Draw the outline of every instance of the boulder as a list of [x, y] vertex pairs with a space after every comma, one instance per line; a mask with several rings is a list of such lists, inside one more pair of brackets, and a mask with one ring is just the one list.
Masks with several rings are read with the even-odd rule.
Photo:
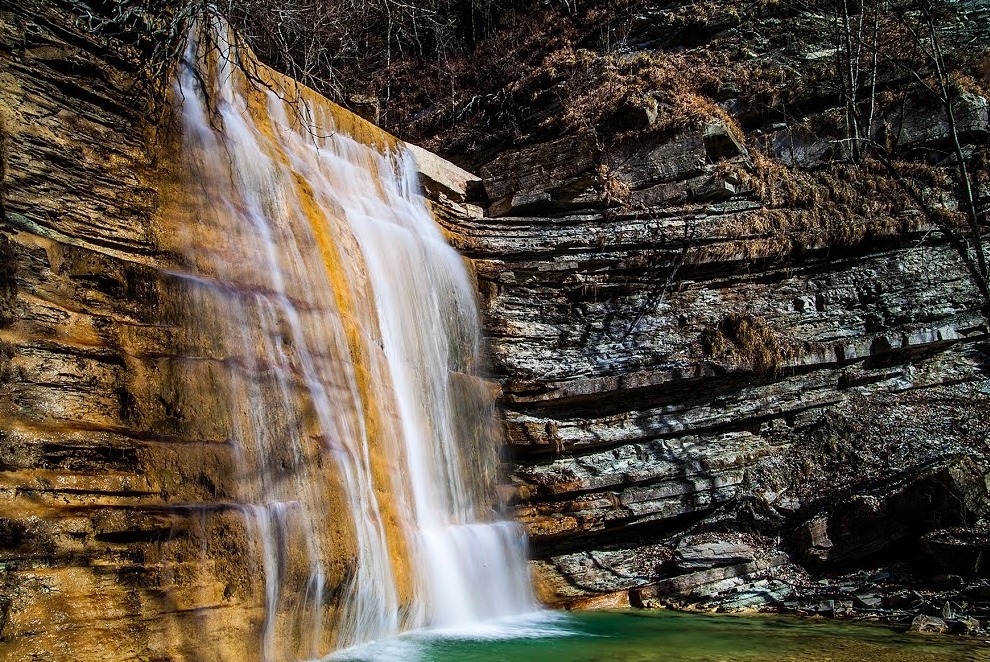
[[637, 131], [650, 128], [657, 120], [659, 116], [659, 105], [656, 99], [648, 94], [634, 93], [629, 93], [623, 99], [614, 113], [606, 119], [604, 129], [611, 131], [619, 132], [628, 131]]
[[760, 609], [770, 606], [781, 605], [792, 592], [792, 587], [782, 582], [764, 579], [737, 588], [734, 593], [729, 593], [719, 600], [716, 606], [719, 610], [731, 611]]
[[902, 522], [891, 520], [885, 512], [884, 502], [872, 495], [856, 495], [850, 499], [825, 512], [821, 512], [798, 527], [795, 537], [801, 562], [811, 567], [827, 565], [846, 564], [871, 557], [907, 535], [908, 529]]
[[982, 624], [978, 619], [971, 617], [963, 616], [948, 621], [947, 624], [951, 633], [967, 635], [974, 635], [979, 634], [982, 630]]
[[[936, 460], [912, 472], [906, 472], [884, 483], [831, 503], [797, 527], [794, 538], [801, 561], [812, 567], [853, 565], [867, 560], [897, 545], [916, 540], [941, 525], [963, 524], [982, 515], [986, 510], [987, 488], [982, 473], [970, 457], [962, 456]], [[932, 541], [932, 549], [938, 546]]]
[[990, 567], [990, 532], [983, 528], [956, 527], [933, 532], [923, 537], [920, 544], [920, 550], [944, 572], [966, 579], [985, 576]]
[[732, 130], [722, 122], [712, 122], [705, 127], [702, 135], [706, 153], [711, 161], [716, 162], [721, 159], [729, 159], [748, 155], [748, 151]]
[[353, 112], [360, 117], [374, 124], [378, 125], [380, 120], [380, 102], [378, 98], [372, 95], [351, 94], [346, 97], [345, 107]]
[[551, 213], [575, 209], [604, 206], [606, 202], [605, 181], [598, 167], [601, 159], [601, 151], [593, 135], [587, 134], [580, 136], [572, 136], [503, 153], [493, 161], [481, 168], [484, 186], [491, 204], [487, 211], [490, 218], [527, 213]]
[[442, 195], [455, 202], [480, 203], [478, 192], [481, 187], [481, 180], [476, 176], [418, 146], [407, 143], [406, 147], [412, 155], [418, 172], [421, 185], [435, 198]]
[[937, 617], [920, 614], [911, 621], [910, 632], [925, 634], [945, 634], [949, 629], [945, 621]]

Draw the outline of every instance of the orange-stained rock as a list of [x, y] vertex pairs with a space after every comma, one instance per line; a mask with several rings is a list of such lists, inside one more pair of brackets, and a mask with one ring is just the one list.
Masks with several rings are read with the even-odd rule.
[[[139, 113], [132, 67], [81, 28], [61, 2], [53, 1], [37, 7], [13, 6], [0, 11], [0, 128], [3, 222], [0, 226], [0, 658], [7, 660], [256, 660], [266, 647], [265, 566], [252, 513], [262, 463], [312, 487], [311, 529], [289, 513], [283, 535], [286, 550], [274, 623], [268, 627], [273, 660], [316, 656], [334, 648], [339, 608], [344, 601], [357, 554], [349, 506], [317, 416], [301, 383], [286, 389], [264, 368], [246, 377], [245, 365], [264, 365], [264, 339], [257, 333], [246, 347], [230, 343], [230, 314], [223, 300], [190, 275], [210, 276], [210, 254], [188, 251], [190, 245], [208, 246], [219, 255], [231, 246], [231, 229], [207, 223], [186, 193], [194, 183], [183, 176], [176, 133], [160, 130], [153, 145], [146, 138], [153, 133]], [[334, 230], [332, 211], [319, 209], [302, 179], [293, 183], [316, 235], [323, 265], [333, 282], [358, 387], [367, 406], [355, 414], [369, 434], [371, 469], [402, 605], [410, 601], [413, 589], [405, 534], [409, 516], [390, 495], [402, 452], [393, 434], [397, 413], [373, 392], [372, 376], [384, 362], [358, 247]], [[261, 81], [327, 109], [337, 129], [386, 152], [399, 146], [397, 139], [256, 63], [249, 63]], [[287, 400], [265, 412], [265, 455], [240, 443], [239, 435], [253, 415], [236, 391], [248, 383], [262, 395], [288, 393]], [[306, 552], [310, 531], [317, 530], [325, 559], [321, 604], [312, 607]], [[301, 326], [308, 334], [325, 311], [301, 308]], [[248, 95], [250, 112], [259, 117], [266, 112], [264, 91]], [[463, 379], [462, 390], [490, 395], [490, 384]], [[300, 610], [319, 610], [306, 617], [326, 627], [300, 628]], [[252, 264], [245, 263], [238, 283], [250, 286]]]

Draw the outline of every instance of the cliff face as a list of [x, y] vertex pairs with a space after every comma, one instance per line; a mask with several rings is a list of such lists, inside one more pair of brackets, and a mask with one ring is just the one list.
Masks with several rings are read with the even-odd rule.
[[[195, 383], [207, 395], [221, 379], [220, 366], [194, 361], [193, 340], [187, 337], [188, 293], [173, 273], [179, 258], [163, 250], [170, 227], [160, 210], [166, 183], [147, 151], [132, 66], [77, 25], [72, 15], [55, 3], [6, 6], [0, 16], [0, 70], [4, 152], [2, 256], [3, 300], [0, 324], [0, 502], [0, 649], [6, 659], [211, 659], [225, 650], [249, 656], [263, 617], [262, 590], [252, 579], [258, 572], [243, 518], [223, 505], [236, 491], [231, 447], [217, 423], [223, 416], [215, 400], [198, 396], [186, 387]], [[201, 643], [208, 631], [214, 653], [203, 652]]]
[[[0, 658], [14, 660], [232, 660], [312, 658], [371, 633], [341, 626], [361, 553], [344, 478], [336, 466], [350, 429], [368, 430], [366, 469], [382, 511], [378, 516], [384, 557], [376, 560], [395, 582], [388, 622], [399, 626], [416, 590], [410, 552], [402, 545], [410, 517], [390, 480], [399, 460], [398, 414], [374, 381], [387, 369], [369, 283], [347, 279], [368, 269], [341, 215], [313, 209], [314, 184], [284, 175], [298, 204], [297, 226], [309, 222], [318, 240], [299, 247], [281, 278], [314, 272], [331, 281], [329, 286], [292, 294], [303, 312], [296, 320], [274, 305], [259, 311], [231, 299], [268, 302], [265, 277], [234, 248], [253, 239], [244, 228], [225, 226], [218, 210], [187, 192], [217, 188], [238, 212], [233, 172], [205, 173], [192, 183], [181, 174], [177, 129], [147, 123], [133, 60], [87, 31], [69, 2], [5, 7], [0, 14], [0, 122], [3, 222], [0, 228]], [[261, 67], [251, 72], [268, 87], [252, 88], [243, 116], [267, 116], [270, 90], [294, 91], [336, 129], [369, 145], [396, 145], [396, 139]], [[305, 343], [320, 342], [330, 324], [340, 324], [336, 338], [345, 349], [333, 371], [315, 376], [334, 404], [357, 396], [364, 404], [343, 412], [339, 430], [330, 427], [299, 367]], [[455, 374], [462, 393], [462, 428], [478, 444], [488, 439], [475, 411], [489, 400], [489, 385]], [[465, 173], [420, 153], [424, 179], [448, 197], [462, 195]], [[315, 345], [321, 354], [310, 360], [322, 370], [336, 346]], [[470, 460], [491, 477], [494, 468], [480, 456]], [[223, 272], [215, 264], [232, 259]]]
[[[885, 211], [883, 223], [859, 215], [856, 197], [888, 205], [897, 191], [853, 194], [833, 220], [828, 211], [850, 180], [836, 177], [820, 185], [830, 166], [820, 160], [802, 182], [806, 194], [822, 196], [814, 206], [780, 204], [770, 193], [789, 173], [766, 165], [790, 152], [783, 127], [762, 139], [763, 153], [745, 149], [741, 136], [716, 119], [705, 126], [627, 142], [575, 137], [507, 150], [483, 169], [489, 216], [459, 225], [456, 243], [476, 264], [496, 368], [506, 379], [504, 402], [513, 468], [509, 498], [530, 533], [537, 575], [549, 602], [568, 605], [637, 604], [799, 605], [816, 591], [809, 586], [819, 577], [885, 566], [897, 568], [888, 590], [904, 589], [896, 580], [910, 574], [916, 588], [948, 575], [971, 579], [986, 572], [974, 555], [987, 544], [984, 529], [965, 528], [983, 521], [987, 508], [988, 395], [986, 326], [981, 300], [952, 248], [925, 220], [906, 208]], [[917, 145], [933, 147], [948, 137], [934, 114], [917, 109], [903, 121], [926, 127]], [[987, 141], [986, 102], [972, 98], [973, 130], [966, 139], [975, 150]], [[869, 573], [847, 581], [847, 592], [868, 590]], [[805, 146], [805, 154], [829, 149], [829, 137], [818, 137]], [[615, 205], [616, 190], [628, 203]]]
[[[962, 583], [985, 574], [988, 434], [987, 331], [979, 299], [953, 251], [900, 197], [840, 168], [832, 171], [827, 154], [836, 135], [819, 136], [726, 102], [736, 113], [624, 140], [581, 134], [505, 149], [482, 170], [489, 214], [463, 199], [476, 188], [463, 173], [440, 165], [428, 183], [450, 239], [474, 262], [497, 374], [503, 379], [510, 480], [503, 493], [530, 531], [537, 577], [546, 601], [557, 604], [657, 604], [666, 600], [748, 606], [798, 599], [810, 576], [911, 561], [923, 582], [942, 574]], [[0, 205], [0, 652], [12, 659], [249, 659], [258, 652], [265, 617], [263, 573], [237, 502], [242, 493], [230, 431], [235, 418], [224, 392], [237, 362], [223, 360], [212, 341], [189, 332], [193, 297], [173, 238], [177, 221], [162, 212], [174, 190], [167, 146], [151, 155], [135, 100], [132, 66], [86, 33], [58, 3], [0, 12]], [[967, 148], [986, 148], [986, 103], [976, 93], [967, 99]], [[922, 108], [907, 113], [915, 145], [940, 145], [947, 136]], [[647, 101], [620, 107], [623, 126], [655, 123], [658, 110]], [[330, 589], [354, 571], [346, 539]], [[312, 433], [312, 418], [279, 422], [291, 436]], [[794, 182], [773, 163], [796, 163], [814, 175]], [[742, 136], [730, 119], [751, 118]]]
[[[984, 331], [970, 290], [946, 247], [873, 245], [851, 255], [825, 252], [789, 265], [708, 261], [673, 270], [661, 262], [654, 280], [644, 283], [636, 275], [644, 261], [663, 261], [672, 248], [647, 221], [590, 215], [491, 219], [472, 225], [461, 247], [475, 259], [487, 302], [496, 362], [509, 376], [504, 403], [513, 457], [513, 489], [517, 515], [529, 528], [538, 570], [550, 584], [554, 603], [641, 587], [662, 594], [704, 596], [775, 576], [769, 568], [800, 559], [833, 569], [911, 557], [920, 536], [937, 528], [974, 521], [986, 511], [985, 458], [987, 435]], [[895, 515], [887, 512], [887, 483], [905, 481], [927, 493], [945, 481], [933, 471], [952, 474], [947, 490], [930, 501], [910, 498]], [[831, 508], [855, 498], [868, 500], [875, 509], [836, 532]], [[664, 220], [670, 234], [681, 236], [684, 224], [716, 223], [725, 211], [709, 208], [703, 220], [692, 211]], [[771, 374], [752, 370], [761, 353], [788, 354]], [[737, 355], [712, 356], [709, 337], [720, 332]], [[830, 531], [819, 539], [798, 539], [818, 522]], [[873, 329], [872, 319], [897, 320]]]

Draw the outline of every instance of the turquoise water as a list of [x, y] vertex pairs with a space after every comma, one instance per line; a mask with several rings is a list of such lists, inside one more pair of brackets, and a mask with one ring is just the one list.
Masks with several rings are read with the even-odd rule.
[[965, 661], [990, 660], [990, 641], [946, 635], [915, 635], [877, 624], [758, 615], [742, 616], [692, 614], [668, 611], [627, 611], [542, 614], [531, 618], [460, 631], [412, 633], [398, 639], [336, 654], [329, 659], [356, 662], [715, 662], [798, 661], [816, 662], [863, 661], [876, 662]]

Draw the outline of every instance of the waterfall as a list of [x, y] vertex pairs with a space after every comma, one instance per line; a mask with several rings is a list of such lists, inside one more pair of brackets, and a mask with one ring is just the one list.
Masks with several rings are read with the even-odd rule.
[[492, 513], [494, 461], [490, 388], [473, 374], [479, 363], [479, 331], [474, 289], [462, 259], [447, 245], [417, 188], [415, 164], [400, 142], [352, 117], [309, 90], [258, 65], [218, 20], [202, 39], [191, 39], [177, 78], [175, 93], [181, 117], [184, 235], [176, 240], [185, 253], [196, 318], [188, 333], [207, 340], [232, 377], [216, 382], [227, 411], [221, 417], [239, 460], [239, 507], [253, 536], [264, 605], [261, 647], [265, 660], [309, 658], [418, 627], [447, 628], [534, 610], [521, 527]]

